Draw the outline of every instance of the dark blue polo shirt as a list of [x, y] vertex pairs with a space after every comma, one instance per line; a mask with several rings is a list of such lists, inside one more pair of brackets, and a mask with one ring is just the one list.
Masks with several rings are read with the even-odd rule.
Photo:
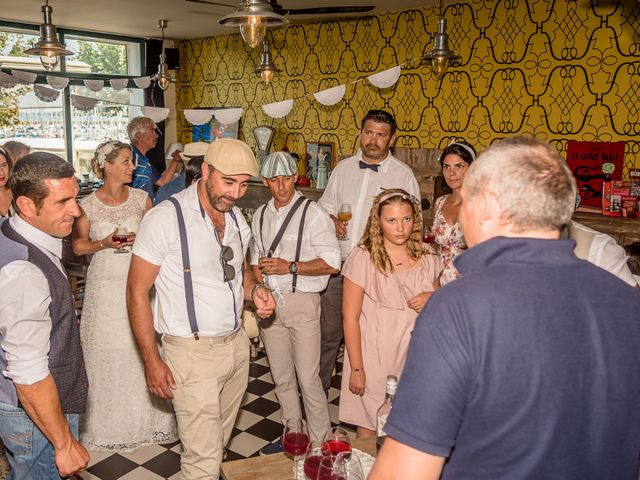
[[396, 440], [426, 453], [449, 457], [441, 479], [518, 479], [607, 480], [636, 479], [640, 449], [640, 293], [609, 273], [573, 256], [573, 240], [541, 240], [498, 237], [477, 245], [455, 260], [462, 277], [436, 292], [420, 316], [412, 336], [408, 357], [386, 430]]

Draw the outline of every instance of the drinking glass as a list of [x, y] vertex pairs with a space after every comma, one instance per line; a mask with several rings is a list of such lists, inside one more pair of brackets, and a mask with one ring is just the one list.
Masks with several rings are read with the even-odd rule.
[[265, 272], [263, 265], [264, 259], [273, 257], [273, 252], [270, 250], [264, 250], [260, 249], [259, 254], [258, 265], [262, 274], [264, 284], [267, 289], [272, 290], [269, 280], [268, 276]]
[[338, 454], [334, 463], [340, 465], [344, 465], [344, 469], [346, 472], [346, 480], [365, 480], [364, 471], [360, 460], [357, 456], [346, 452]]
[[305, 457], [303, 466], [305, 478], [305, 480], [316, 480], [318, 476], [318, 471], [321, 460], [325, 457], [322, 447], [323, 442], [319, 440], [315, 440], [309, 444]]
[[[345, 203], [340, 205], [338, 210], [337, 219], [343, 222], [347, 222], [351, 220], [352, 216], [352, 210], [350, 204]], [[348, 233], [341, 236], [336, 236], [341, 240], [348, 240]]]
[[431, 244], [435, 242], [435, 232], [433, 232], [431, 228], [425, 226], [423, 230], [423, 242], [426, 243]]
[[352, 449], [350, 439], [346, 430], [340, 427], [334, 427], [326, 433], [323, 439], [322, 449], [325, 455], [336, 456], [340, 453], [347, 452], [345, 453], [350, 453]]
[[304, 420], [297, 418], [295, 419], [288, 419], [285, 421], [285, 425], [283, 437], [283, 449], [285, 453], [293, 458], [295, 463], [294, 468], [297, 477], [298, 465], [299, 461], [303, 458], [309, 445], [309, 438]]
[[[123, 226], [118, 226], [116, 230], [112, 236], [112, 242], [128, 242], [129, 233], [127, 228]], [[113, 253], [119, 254], [124, 253], [128, 253], [130, 250], [123, 246], [119, 246]]]
[[345, 459], [338, 460], [336, 456], [323, 456], [321, 459], [318, 467], [317, 480], [347, 480], [347, 471]]

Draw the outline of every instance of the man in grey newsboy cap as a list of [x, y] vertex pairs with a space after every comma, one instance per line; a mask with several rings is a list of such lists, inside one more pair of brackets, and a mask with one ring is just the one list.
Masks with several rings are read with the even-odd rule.
[[[320, 293], [326, 286], [330, 275], [339, 271], [341, 257], [333, 223], [328, 214], [314, 202], [305, 198], [294, 189], [298, 177], [295, 158], [285, 152], [276, 152], [268, 155], [261, 164], [260, 173], [273, 198], [255, 211], [252, 226], [254, 245], [251, 263], [257, 277], [263, 281], [276, 297], [276, 312], [272, 319], [259, 323], [276, 388], [276, 395], [281, 406], [283, 419], [302, 419], [298, 393], [298, 382], [300, 383], [305, 409], [309, 434], [312, 440], [320, 440], [330, 427], [330, 422], [327, 401], [319, 375], [320, 343]], [[262, 453], [274, 453], [281, 450], [281, 445], [273, 444], [264, 448]]]

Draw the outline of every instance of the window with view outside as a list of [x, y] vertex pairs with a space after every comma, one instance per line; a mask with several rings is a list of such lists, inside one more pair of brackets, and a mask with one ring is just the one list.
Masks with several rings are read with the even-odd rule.
[[[127, 141], [126, 126], [130, 119], [140, 111], [127, 105], [143, 103], [143, 92], [139, 89], [113, 90], [106, 79], [103, 91], [94, 92], [81, 85], [72, 85], [53, 102], [38, 100], [31, 85], [19, 85], [11, 89], [0, 88], [0, 145], [10, 140], [16, 140], [31, 146], [32, 151], [48, 151], [67, 159], [67, 141], [71, 144], [72, 161], [79, 177], [85, 174], [92, 174], [90, 160], [98, 144], [109, 139], [117, 139]], [[61, 39], [74, 54], [60, 63], [56, 70], [74, 74], [74, 78], [95, 78], [94, 74], [108, 75], [140, 76], [142, 43], [136, 41], [114, 40], [69, 33], [60, 28]], [[24, 53], [38, 38], [37, 32], [0, 27], [0, 60], [2, 68], [44, 72], [38, 58]], [[64, 94], [79, 95], [106, 100], [98, 103], [91, 111], [82, 111], [71, 105], [70, 116], [70, 125], [65, 125]]]
[[[83, 86], [71, 86], [71, 94], [107, 100], [109, 102], [99, 102], [94, 109], [87, 111], [79, 110], [72, 105], [71, 109], [74, 156], [74, 166], [79, 174], [92, 173], [90, 161], [97, 146], [103, 141], [115, 139], [127, 142], [126, 126], [131, 116], [128, 105], [132, 103], [140, 103], [141, 98], [128, 89], [118, 90], [112, 89], [106, 81], [105, 86], [98, 94]], [[124, 42], [117, 43], [66, 35], [65, 39], [67, 47], [75, 53], [70, 59], [82, 61], [89, 65], [92, 73], [111, 75], [137, 75], [139, 71], [139, 50]], [[135, 62], [127, 62], [131, 57], [135, 57]]]
[[[64, 120], [61, 97], [51, 102], [46, 102], [37, 98], [33, 91], [33, 87], [28, 85], [17, 85], [12, 88], [0, 88], [0, 143], [3, 144], [10, 140], [16, 140], [31, 146], [32, 150], [47, 151], [66, 158], [65, 143]], [[42, 70], [39, 58], [24, 54], [24, 50], [28, 48], [39, 38], [36, 34], [16, 30], [10, 31], [0, 31], [0, 61], [3, 68], [25, 70]]]

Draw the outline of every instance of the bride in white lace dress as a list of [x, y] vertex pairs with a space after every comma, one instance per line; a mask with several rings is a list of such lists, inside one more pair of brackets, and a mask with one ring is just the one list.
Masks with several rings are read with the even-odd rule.
[[[73, 248], [76, 255], [94, 254], [87, 275], [80, 331], [89, 383], [89, 392], [85, 414], [80, 419], [80, 440], [89, 450], [130, 451], [146, 445], [171, 442], [177, 440], [175, 417], [171, 404], [150, 394], [147, 389], [143, 365], [129, 323], [125, 299], [127, 276], [131, 257], [130, 248], [143, 215], [152, 205], [145, 191], [128, 187], [134, 168], [132, 153], [129, 145], [116, 141], [107, 141], [99, 146], [92, 160], [94, 173], [105, 180], [104, 186], [81, 201], [82, 215], [74, 225]], [[127, 240], [115, 243], [112, 237], [118, 227], [126, 227]], [[118, 248], [127, 249], [125, 253], [116, 252]]]

